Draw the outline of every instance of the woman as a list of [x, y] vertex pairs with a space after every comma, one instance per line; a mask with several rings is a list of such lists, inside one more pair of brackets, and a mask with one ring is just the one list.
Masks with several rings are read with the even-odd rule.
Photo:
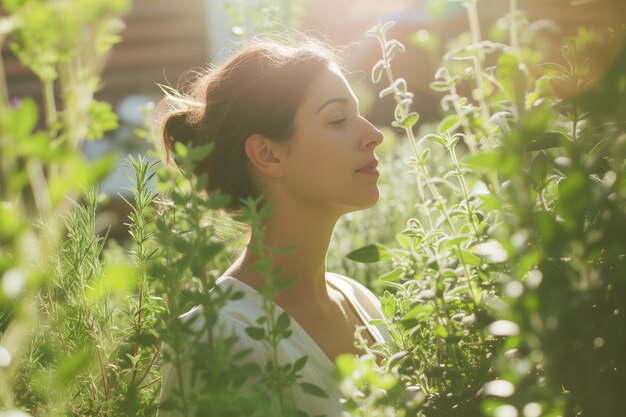
[[[189, 99], [169, 98], [182, 108], [169, 114], [161, 125], [165, 147], [171, 151], [176, 141], [193, 141], [197, 146], [211, 141], [216, 145], [209, 156], [196, 169], [196, 174], [209, 173], [207, 192], [218, 189], [234, 197], [226, 210], [232, 214], [241, 211], [241, 198], [261, 196], [274, 207], [265, 222], [264, 244], [279, 247], [296, 246], [294, 251], [274, 257], [274, 269], [282, 268], [283, 274], [275, 280], [298, 276], [297, 282], [278, 294], [274, 301], [279, 312], [287, 312], [291, 319], [292, 336], [280, 342], [278, 356], [280, 363], [292, 363], [304, 355], [309, 357], [301, 372], [302, 380], [320, 387], [328, 394], [327, 398], [310, 395], [295, 385], [285, 395], [295, 407], [311, 415], [338, 416], [341, 411], [341, 395], [334, 377], [334, 362], [338, 355], [345, 353], [362, 353], [355, 348], [354, 335], [358, 325], [367, 329], [361, 334], [369, 345], [387, 340], [388, 334], [384, 329], [368, 324], [371, 319], [383, 318], [377, 298], [354, 279], [326, 272], [325, 259], [335, 224], [343, 214], [373, 206], [379, 198], [376, 148], [383, 140], [382, 133], [359, 113], [357, 100], [329, 49], [317, 41], [308, 40], [295, 46], [255, 40], [205, 75], [196, 87], [199, 94]], [[238, 336], [238, 349], [252, 348], [252, 359], [264, 367], [270, 356], [267, 345], [246, 333], [246, 327], [258, 326], [256, 319], [263, 314], [262, 297], [257, 290], [265, 286], [265, 281], [252, 267], [257, 259], [250, 246], [256, 239], [250, 234], [247, 248], [217, 282], [217, 286], [243, 292], [244, 298], [229, 302], [221, 311], [218, 326], [223, 335]], [[164, 397], [179, 382], [164, 375]], [[198, 311], [191, 311], [183, 319], [191, 318]]]

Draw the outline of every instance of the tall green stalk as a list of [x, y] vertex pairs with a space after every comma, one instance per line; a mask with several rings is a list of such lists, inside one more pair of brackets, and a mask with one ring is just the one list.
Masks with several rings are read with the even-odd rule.
[[[136, 160], [130, 155], [129, 160], [134, 173], [134, 178], [126, 174], [127, 178], [132, 182], [133, 186], [130, 190], [135, 200], [131, 203], [121, 196], [133, 210], [129, 216], [129, 232], [133, 240], [135, 247], [129, 251], [138, 269], [137, 292], [137, 310], [132, 312], [135, 337], [138, 341], [144, 331], [144, 323], [143, 316], [149, 314], [150, 310], [146, 308], [147, 300], [149, 293], [147, 271], [151, 258], [157, 253], [157, 248], [150, 250], [148, 244], [153, 237], [148, 227], [151, 220], [149, 211], [155, 202], [156, 196], [150, 189], [150, 181], [157, 174], [153, 171], [158, 161], [147, 162], [141, 156]], [[140, 385], [150, 369], [150, 364], [145, 372], [137, 368], [132, 369], [130, 381], [131, 385]], [[135, 341], [132, 356], [139, 357], [141, 347], [140, 342]], [[140, 381], [136, 381], [140, 371], [143, 373]], [[153, 358], [150, 363], [154, 362]]]
[[[0, 198], [3, 200], [8, 199], [9, 195], [9, 174], [15, 171], [15, 160], [7, 155], [4, 151], [0, 157]], [[0, 114], [8, 114], [9, 110], [9, 98], [8, 94], [5, 70], [2, 56], [0, 54]], [[13, 145], [13, 140], [9, 134], [3, 127], [0, 131], [0, 148], [10, 149]], [[2, 47], [5, 37], [4, 33], [0, 33], [0, 47]]]
[[478, 0], [466, 0], [463, 4], [467, 11], [470, 30], [472, 40], [472, 44], [476, 47], [474, 56], [472, 60], [474, 64], [474, 71], [476, 78], [477, 88], [479, 92], [479, 103], [481, 111], [485, 135], [485, 141], [488, 148], [493, 147], [494, 144], [490, 135], [490, 111], [484, 96], [486, 88], [482, 63], [484, 59], [484, 54], [478, 46], [481, 42], [481, 32], [477, 6]]

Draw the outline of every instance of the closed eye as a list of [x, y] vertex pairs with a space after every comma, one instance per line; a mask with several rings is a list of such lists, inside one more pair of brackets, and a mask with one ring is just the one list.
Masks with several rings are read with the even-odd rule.
[[347, 121], [347, 118], [341, 118], [343, 119], [338, 119], [331, 122], [330, 123], [330, 124], [335, 125], [340, 125]]

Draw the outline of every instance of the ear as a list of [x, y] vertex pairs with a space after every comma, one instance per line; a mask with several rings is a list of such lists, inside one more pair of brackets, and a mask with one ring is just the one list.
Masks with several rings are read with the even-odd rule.
[[280, 178], [284, 176], [284, 170], [281, 161], [286, 155], [284, 151], [284, 145], [275, 143], [263, 135], [259, 134], [254, 134], [245, 139], [244, 147], [249, 160], [252, 165], [262, 176], [273, 178]]

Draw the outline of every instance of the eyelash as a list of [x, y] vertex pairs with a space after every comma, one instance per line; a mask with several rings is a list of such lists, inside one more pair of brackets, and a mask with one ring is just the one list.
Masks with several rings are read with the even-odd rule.
[[347, 121], [347, 118], [341, 118], [343, 119], [338, 119], [334, 121], [330, 122], [330, 124], [334, 125], [338, 125], [342, 124]]

